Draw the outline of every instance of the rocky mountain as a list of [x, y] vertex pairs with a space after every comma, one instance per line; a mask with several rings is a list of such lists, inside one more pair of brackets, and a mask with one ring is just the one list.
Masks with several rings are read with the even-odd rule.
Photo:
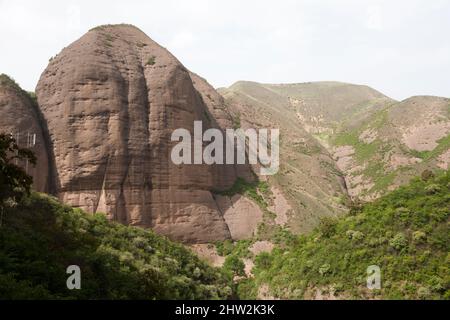
[[47, 141], [44, 137], [44, 133], [41, 116], [35, 100], [30, 94], [24, 91], [16, 84], [14, 80], [4, 74], [0, 74], [0, 127], [2, 132], [12, 134], [19, 146], [30, 148], [35, 154], [37, 158], [37, 164], [35, 167], [28, 163], [16, 160], [16, 164], [24, 167], [27, 173], [33, 177], [33, 188], [41, 192], [48, 192], [50, 188], [49, 162], [48, 147]]
[[363, 116], [373, 112], [379, 108], [392, 100], [379, 92], [367, 86], [336, 82], [315, 82], [291, 84], [265, 84], [243, 81], [238, 81], [229, 88], [223, 90], [235, 92], [239, 92], [252, 98], [253, 101], [259, 101], [280, 108], [284, 108], [295, 114], [295, 117], [304, 129], [312, 134], [321, 134], [332, 133], [336, 125], [346, 118], [353, 117], [359, 114]]
[[[337, 176], [341, 175], [345, 180], [345, 193], [354, 199], [370, 200], [405, 183], [426, 169], [437, 170], [449, 168], [450, 100], [446, 98], [432, 97], [413, 97], [399, 103], [366, 86], [334, 82], [326, 82], [291, 84], [264, 84], [240, 81], [228, 88], [220, 89], [229, 107], [241, 121], [250, 121], [257, 127], [261, 121], [271, 121], [273, 113], [278, 113], [288, 120], [277, 123], [288, 132], [287, 137], [296, 130], [305, 130], [313, 146], [319, 144], [323, 147], [322, 151], [334, 160], [332, 170]], [[298, 172], [311, 166], [309, 159], [299, 159], [299, 154], [306, 155], [312, 151], [296, 150], [295, 140], [289, 138], [282, 145], [282, 154], [288, 155], [295, 154], [296, 159], [293, 164], [297, 169], [291, 181], [304, 181], [304, 175]], [[286, 193], [291, 194], [292, 183], [287, 183], [282, 187]], [[310, 180], [317, 180], [317, 173], [310, 176]], [[304, 208], [297, 207], [299, 212], [305, 212]], [[298, 199], [297, 194], [291, 200]], [[290, 164], [286, 160], [281, 163]], [[248, 110], [259, 110], [254, 112]]]
[[390, 103], [370, 116], [356, 124], [351, 119], [342, 123], [334, 136], [329, 139], [334, 148], [334, 155], [340, 168], [345, 174], [350, 195], [364, 199], [373, 199], [406, 183], [413, 177], [419, 175], [425, 170], [447, 170], [450, 162], [450, 99], [437, 97], [412, 97], [401, 102], [395, 103]]
[[[51, 59], [36, 88], [36, 100], [4, 75], [0, 79], [0, 125], [2, 130], [17, 135], [20, 145], [32, 147], [38, 157], [38, 168], [27, 168], [34, 178], [36, 190], [50, 192], [66, 203], [91, 213], [105, 212], [110, 219], [126, 224], [150, 228], [173, 239], [187, 243], [206, 243], [228, 239], [236, 240], [252, 238], [255, 234], [269, 241], [274, 231], [287, 226], [294, 233], [311, 231], [323, 217], [342, 215], [348, 211], [350, 200], [370, 200], [405, 183], [426, 169], [438, 170], [449, 168], [450, 99], [434, 97], [415, 97], [398, 102], [369, 87], [337, 82], [325, 82], [290, 84], [264, 84], [242, 81], [216, 91], [207, 81], [184, 67], [180, 61], [137, 28], [130, 25], [107, 25], [94, 28]], [[275, 176], [258, 176], [258, 166], [236, 165], [176, 165], [170, 159], [172, 147], [171, 134], [176, 129], [183, 128], [193, 133], [195, 120], [202, 120], [203, 129], [280, 128], [280, 169]]]
[[244, 128], [280, 128], [280, 169], [277, 174], [269, 178], [269, 183], [275, 187], [287, 199], [290, 209], [287, 213], [287, 224], [294, 232], [307, 231], [317, 224], [321, 217], [338, 215], [345, 212], [346, 194], [344, 180], [329, 152], [299, 122], [295, 109], [288, 99], [267, 86], [249, 82], [239, 82], [229, 88], [219, 90], [226, 100], [227, 107], [234, 119], [234, 125]]
[[205, 242], [230, 238], [230, 232], [211, 191], [230, 188], [241, 171], [245, 177], [245, 168], [240, 169], [233, 165], [175, 165], [170, 159], [171, 148], [177, 143], [170, 140], [174, 129], [183, 128], [193, 133], [194, 120], [203, 121], [203, 129], [217, 128], [231, 121], [223, 111], [223, 101], [204, 80], [188, 71], [176, 58], [134, 26], [124, 25], [96, 27], [66, 48], [52, 60], [40, 78], [36, 91], [39, 106], [46, 121], [55, 160], [56, 193], [64, 202], [91, 212], [106, 212], [110, 218], [127, 224], [148, 227], [173, 239], [189, 242]]

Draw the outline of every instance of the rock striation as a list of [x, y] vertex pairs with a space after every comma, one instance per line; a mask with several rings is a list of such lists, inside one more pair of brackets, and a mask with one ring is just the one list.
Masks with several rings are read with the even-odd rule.
[[230, 232], [212, 194], [213, 190], [224, 190], [231, 187], [240, 171], [245, 173], [245, 168], [238, 168], [233, 165], [175, 165], [170, 158], [171, 148], [177, 142], [170, 142], [173, 129], [184, 128], [193, 133], [195, 119], [203, 121], [203, 130], [210, 128], [220, 128], [230, 122], [223, 106], [223, 100], [205, 80], [189, 72], [176, 58], [134, 26], [126, 25], [96, 27], [67, 47], [51, 61], [39, 80], [36, 91], [39, 107], [46, 121], [55, 161], [54, 175], [57, 195], [66, 203], [93, 212], [105, 212], [112, 219], [122, 223], [150, 228], [173, 239], [189, 243], [201, 243], [230, 238]]
[[2, 74], [0, 77], [0, 132], [10, 134], [12, 134], [19, 146], [23, 148], [29, 148], [34, 152], [37, 158], [37, 165], [33, 166], [25, 161], [19, 161], [15, 164], [22, 166], [33, 179], [33, 186], [35, 190], [42, 192], [48, 192], [50, 189], [48, 146], [44, 134], [41, 118], [36, 103], [30, 95], [24, 91], [10, 78], [6, 75]]

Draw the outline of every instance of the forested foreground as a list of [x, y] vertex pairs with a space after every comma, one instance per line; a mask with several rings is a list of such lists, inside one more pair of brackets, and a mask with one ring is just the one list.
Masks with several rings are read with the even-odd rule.
[[[254, 277], [242, 281], [239, 286], [239, 295], [244, 298], [255, 298], [261, 286], [268, 286], [270, 295], [276, 298], [289, 299], [317, 298], [358, 299], [362, 298], [379, 299], [450, 299], [450, 251], [449, 253], [450, 172], [436, 177], [429, 171], [425, 171], [421, 179], [417, 178], [409, 184], [373, 202], [354, 207], [347, 216], [339, 219], [324, 219], [319, 227], [311, 234], [299, 237], [275, 248], [271, 253], [262, 253], [255, 258]], [[380, 267], [381, 289], [367, 290], [367, 268], [372, 265]]]

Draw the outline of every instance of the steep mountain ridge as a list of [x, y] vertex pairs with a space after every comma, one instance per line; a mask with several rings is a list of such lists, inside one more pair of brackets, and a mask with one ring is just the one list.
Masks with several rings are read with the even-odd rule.
[[[95, 28], [66, 48], [52, 60], [40, 78], [36, 91], [39, 106], [46, 120], [54, 151], [57, 194], [64, 202], [91, 212], [105, 211], [110, 218], [128, 224], [149, 227], [172, 238], [186, 242], [207, 242], [231, 237], [228, 228], [210, 190], [223, 190], [232, 186], [238, 174], [238, 169], [233, 165], [175, 165], [170, 159], [170, 150], [175, 143], [169, 140], [174, 129], [185, 128], [192, 133], [195, 119], [203, 121], [203, 130], [213, 127], [221, 128], [210, 113], [218, 113], [217, 108], [210, 111], [202, 96], [194, 86], [191, 76], [195, 77], [172, 55], [134, 26], [124, 25], [108, 25]], [[197, 86], [211, 90], [204, 81], [196, 77]], [[226, 114], [222, 114], [219, 119], [226, 122]]]
[[239, 81], [224, 90], [229, 91], [240, 92], [250, 97], [256, 101], [263, 101], [269, 105], [280, 107], [284, 107], [294, 112], [304, 129], [313, 134], [332, 134], [334, 129], [339, 122], [346, 118], [353, 117], [358, 114], [373, 112], [381, 106], [394, 101], [381, 93], [367, 86], [331, 81], [285, 84], [266, 84], [244, 81]]
[[[335, 82], [318, 82], [294, 84], [263, 84], [245, 81], [240, 81], [227, 88], [220, 89], [231, 109], [239, 109], [238, 105], [246, 105], [247, 109], [259, 108], [261, 112], [250, 115], [236, 111], [240, 115], [250, 119], [258, 126], [258, 120], [275, 111], [281, 113], [294, 124], [281, 123], [281, 127], [285, 126], [291, 128], [298, 126], [307, 131], [316, 141], [322, 145], [333, 159], [340, 175], [344, 176], [346, 189], [349, 197], [367, 200], [372, 199], [409, 181], [411, 177], [419, 175], [424, 170], [447, 170], [450, 156], [448, 140], [450, 122], [449, 99], [445, 98], [425, 96], [414, 97], [398, 102], [385, 96], [374, 89], [364, 86]], [[291, 153], [292, 146], [288, 143], [284, 145], [284, 152]], [[302, 167], [308, 164], [298, 159], [297, 166]]]
[[287, 98], [262, 85], [249, 82], [239, 82], [228, 89], [222, 88], [218, 91], [224, 96], [228, 110], [232, 114], [235, 127], [250, 128], [280, 128], [280, 170], [276, 175], [269, 177], [269, 183], [279, 188], [281, 193], [287, 198], [292, 209], [288, 213], [288, 226], [295, 232], [307, 232], [317, 224], [321, 217], [338, 215], [346, 212], [345, 204], [347, 197], [343, 178], [330, 154], [303, 126], [299, 125], [295, 112]]

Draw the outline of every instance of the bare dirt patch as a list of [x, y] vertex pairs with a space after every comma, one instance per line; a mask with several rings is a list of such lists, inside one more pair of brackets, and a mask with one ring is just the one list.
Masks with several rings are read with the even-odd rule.
[[270, 252], [273, 250], [274, 246], [274, 244], [269, 241], [263, 240], [265, 241], [259, 241], [255, 242], [252, 246], [249, 247], [249, 251], [253, 253], [255, 256], [262, 252]]
[[450, 123], [446, 122], [439, 122], [419, 126], [412, 128], [405, 129], [402, 135], [402, 140], [405, 145], [409, 148], [413, 150], [420, 151], [431, 151], [438, 145], [437, 141], [442, 138], [448, 135], [450, 131]]
[[374, 130], [372, 129], [368, 129], [361, 133], [360, 137], [359, 135], [359, 140], [367, 144], [369, 144], [375, 141], [377, 137], [377, 132]]
[[446, 153], [441, 154], [438, 158], [439, 163], [436, 165], [442, 169], [447, 170], [449, 169], [450, 161], [450, 149], [445, 152]]
[[287, 214], [292, 208], [284, 196], [280, 189], [276, 188], [277, 187], [272, 187], [271, 190], [274, 197], [273, 200], [273, 205], [268, 208], [268, 209], [276, 214], [275, 223], [279, 225], [284, 225], [286, 224], [288, 220], [288, 216]]
[[422, 159], [413, 157], [408, 157], [404, 155], [397, 154], [393, 154], [390, 158], [390, 164], [393, 169], [396, 169], [400, 167], [405, 166], [411, 165], [422, 162]]
[[258, 291], [258, 295], [257, 299], [260, 300], [277, 300], [274, 296], [270, 294], [270, 289], [268, 285], [266, 284], [264, 284], [260, 286]]
[[205, 260], [215, 267], [221, 267], [225, 261], [225, 257], [219, 256], [217, 253], [215, 246], [214, 246], [210, 244], [195, 244], [188, 247], [197, 254], [200, 258]]
[[353, 161], [353, 157], [352, 157], [355, 153], [355, 149], [351, 146], [346, 145], [348, 146], [343, 146], [335, 148], [334, 154], [333, 156], [336, 161], [337, 166], [340, 170], [344, 172], [349, 170], [351, 168]]
[[254, 266], [254, 262], [250, 259], [246, 259], [248, 258], [244, 259], [243, 260], [245, 266], [244, 270], [247, 277], [253, 277], [252, 270]]

